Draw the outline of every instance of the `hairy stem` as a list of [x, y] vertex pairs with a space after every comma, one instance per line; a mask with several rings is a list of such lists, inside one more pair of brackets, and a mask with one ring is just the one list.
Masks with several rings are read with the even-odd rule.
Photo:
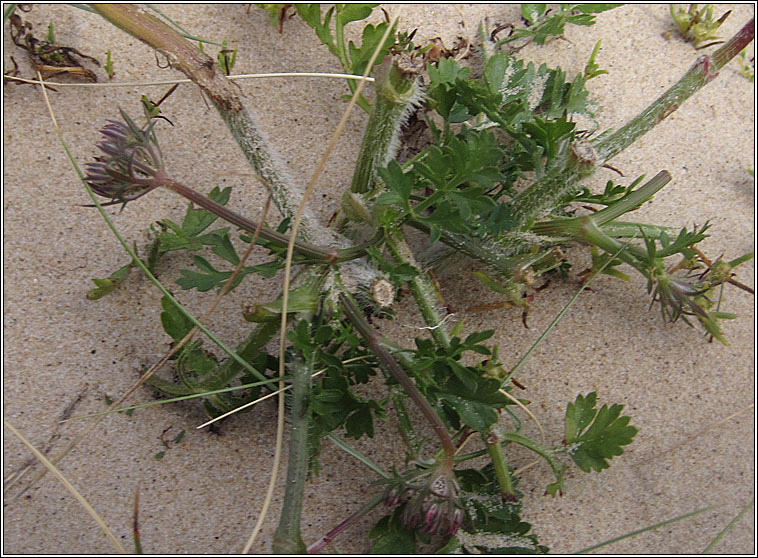
[[403, 72], [391, 57], [387, 57], [375, 74], [376, 99], [364, 134], [357, 164], [352, 178], [351, 193], [365, 193], [372, 189], [377, 176], [377, 168], [386, 166], [397, 152], [399, 131], [421, 96], [418, 74]]
[[679, 108], [683, 102], [716, 77], [720, 69], [752, 41], [754, 36], [754, 19], [751, 19], [740, 31], [711, 56], [701, 55], [681, 79], [642, 112], [626, 124], [611, 134], [603, 135], [592, 143], [599, 157], [599, 164], [603, 164], [638, 139]]
[[[273, 199], [283, 216], [293, 219], [304, 190], [298, 185], [285, 169], [266, 138], [243, 103], [240, 89], [217, 70], [215, 62], [195, 45], [162, 21], [142, 8], [126, 4], [90, 4], [92, 8], [106, 20], [165, 55], [171, 64], [197, 84], [215, 106], [249, 162], [255, 170], [271, 187]], [[332, 244], [340, 240], [334, 232], [320, 225], [312, 213], [307, 213], [302, 224], [303, 237], [309, 240], [324, 244]]]
[[443, 322], [444, 318], [439, 311], [439, 299], [435, 287], [427, 273], [420, 269], [404, 237], [400, 231], [395, 231], [386, 236], [386, 244], [393, 258], [399, 263], [407, 263], [417, 270], [418, 274], [407, 282], [423, 318], [430, 329], [432, 336], [440, 346], [446, 348], [450, 346], [450, 338], [447, 328]]
[[274, 536], [273, 552], [277, 554], [303, 554], [306, 550], [300, 530], [302, 507], [309, 464], [309, 426], [310, 422], [309, 409], [312, 384], [313, 356], [298, 357], [292, 366], [292, 404], [290, 416], [290, 429], [289, 456], [284, 498], [285, 505], [283, 506], [278, 526]]
[[642, 112], [616, 131], [604, 134], [591, 142], [578, 141], [573, 144], [563, 163], [556, 166], [554, 170], [536, 182], [515, 198], [513, 208], [517, 229], [523, 229], [529, 226], [535, 219], [561, 205], [562, 201], [578, 190], [578, 181], [594, 173], [596, 169], [629, 146], [676, 110], [683, 102], [716, 77], [719, 70], [753, 40], [754, 32], [752, 18], [738, 33], [710, 57], [706, 55], [700, 57], [685, 75], [666, 92]]

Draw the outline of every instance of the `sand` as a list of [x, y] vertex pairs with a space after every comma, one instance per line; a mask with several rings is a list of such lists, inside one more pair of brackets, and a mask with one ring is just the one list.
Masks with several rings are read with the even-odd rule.
[[[570, 472], [562, 499], [543, 495], [552, 473], [541, 463], [521, 475], [525, 521], [554, 553], [568, 553], [710, 505], [715, 509], [602, 549], [616, 553], [700, 553], [750, 499], [754, 491], [754, 297], [728, 288], [724, 309], [740, 316], [723, 324], [729, 346], [707, 342], [698, 329], [663, 322], [657, 308], [650, 309], [644, 281], [636, 275], [628, 282], [602, 277], [578, 301], [518, 376], [551, 444], [561, 443], [564, 406], [578, 394], [599, 391], [601, 403], [622, 403], [640, 432], [633, 444], [602, 473]], [[93, 278], [106, 277], [129, 260], [94, 208], [62, 151], [38, 87], [4, 85], [3, 235], [4, 417], [39, 448], [54, 456], [87, 425], [84, 421], [55, 425], [67, 408], [74, 417], [106, 409], [105, 398], [117, 399], [170, 345], [159, 323], [160, 292], [135, 271], [120, 290], [96, 302], [85, 299]], [[270, 474], [275, 428], [275, 404], [269, 400], [253, 412], [224, 422], [219, 435], [195, 429], [205, 418], [197, 402], [164, 405], [107, 418], [59, 464], [61, 470], [99, 512], [118, 538], [131, 551], [133, 500], [138, 490], [142, 546], [147, 553], [239, 553], [258, 515]], [[667, 169], [674, 180], [634, 218], [679, 227], [711, 221], [711, 237], [702, 244], [708, 255], [732, 259], [754, 249], [754, 142], [755, 89], [733, 60], [712, 83], [611, 163], [628, 178], [603, 170], [586, 183], [594, 188]], [[521, 50], [524, 59], [561, 66], [570, 77], [581, 71], [597, 39], [604, 40], [596, 62], [609, 73], [589, 82], [602, 129], [619, 126], [678, 79], [699, 55], [690, 44], [664, 34], [673, 29], [666, 5], [636, 5], [601, 14], [595, 27], [567, 27], [566, 39]], [[182, 85], [162, 107], [173, 126], [160, 123], [160, 139], [170, 173], [202, 191], [233, 185], [232, 207], [243, 213], [259, 215], [264, 195], [221, 121], [193, 85]], [[287, 21], [280, 36], [260, 9], [243, 5], [166, 5], [161, 8], [192, 33], [240, 48], [234, 72], [339, 71], [339, 65], [301, 21]], [[343, 80], [303, 79], [248, 80], [241, 84], [247, 102], [294, 175], [304, 182], [310, 176], [345, 107]], [[56, 479], [49, 475], [20, 498], [5, 498], [3, 544], [4, 553], [93, 554], [114, 552], [98, 527]], [[516, 309], [466, 313], [469, 307], [499, 300], [470, 274], [477, 266], [463, 265], [442, 278], [444, 294], [466, 332], [494, 327], [505, 365], [513, 366], [576, 291], [577, 280], [554, 284], [537, 295], [525, 330]], [[62, 5], [38, 5], [26, 16], [40, 37], [52, 20], [57, 41], [103, 60], [110, 49], [118, 82], [142, 83], [184, 77], [157, 60], [149, 48], [90, 14]], [[121, 108], [136, 115], [142, 93], [156, 101], [169, 87], [134, 86], [113, 88], [60, 88], [49, 96], [61, 130], [79, 164], [93, 159], [99, 128]], [[303, 537], [310, 543], [360, 507], [375, 491], [373, 474], [325, 440], [321, 474], [308, 483], [303, 520]], [[518, 20], [517, 5], [418, 5], [405, 7], [402, 26], [418, 29], [416, 43], [439, 36], [448, 48], [460, 36], [473, 36], [484, 14], [497, 23]], [[367, 115], [355, 110], [318, 185], [311, 205], [326, 222], [348, 183]], [[160, 219], [180, 220], [187, 204], [170, 192], [156, 192], [120, 210], [107, 210], [126, 240], [142, 248], [148, 226]], [[250, 279], [221, 305], [208, 324], [230, 346], [242, 339], [247, 327], [239, 312], [245, 303], [272, 300], [279, 292], [279, 280]], [[354, 443], [385, 469], [404, 458], [391, 421], [377, 424], [377, 437]], [[209, 295], [183, 291], [173, 282], [192, 257], [182, 253], [161, 268], [160, 276], [188, 308], [199, 315], [209, 303]], [[713, 550], [719, 553], [755, 553], [752, 509]], [[32, 455], [7, 428], [4, 432], [4, 477], [20, 470]], [[379, 322], [384, 334], [408, 340], [420, 319], [403, 306], [394, 322]], [[375, 513], [339, 538], [336, 546], [344, 551], [366, 551], [366, 528], [379, 517]], [[253, 552], [268, 553], [282, 502], [278, 492]], [[753, 15], [753, 5], [737, 5], [718, 34], [728, 38]], [[4, 69], [17, 60], [23, 77], [33, 75], [26, 54], [14, 45], [5, 31]], [[755, 270], [751, 261], [740, 268], [737, 279], [753, 287]], [[508, 450], [513, 467], [532, 462], [527, 452]], [[138, 403], [154, 400], [154, 393], [142, 387], [128, 401]], [[586, 253], [576, 250], [574, 272], [586, 265]]]

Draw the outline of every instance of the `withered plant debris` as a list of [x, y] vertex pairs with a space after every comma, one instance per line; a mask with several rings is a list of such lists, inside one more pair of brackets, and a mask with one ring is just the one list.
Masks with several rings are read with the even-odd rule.
[[[88, 60], [100, 67], [100, 62], [95, 58], [82, 53], [75, 48], [51, 43], [47, 41], [37, 39], [32, 33], [32, 24], [23, 20], [18, 14], [14, 13], [9, 16], [11, 37], [15, 45], [25, 50], [28, 54], [33, 63], [44, 79], [63, 74], [75, 77], [79, 77], [91, 82], [98, 82], [96, 74], [90, 69], [83, 66], [82, 62]], [[17, 66], [12, 72], [5, 75], [18, 75]]]

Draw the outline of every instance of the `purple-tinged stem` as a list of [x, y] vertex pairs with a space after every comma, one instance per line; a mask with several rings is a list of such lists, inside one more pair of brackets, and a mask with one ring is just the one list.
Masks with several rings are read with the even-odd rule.
[[317, 541], [308, 546], [307, 551], [308, 554], [314, 554], [319, 552], [327, 546], [338, 536], [350, 527], [359, 519], [379, 504], [383, 499], [383, 495], [379, 494], [357, 511], [352, 514], [342, 521], [335, 527]]
[[[156, 174], [152, 181], [184, 197], [202, 208], [215, 214], [232, 224], [253, 233], [259, 225], [251, 220], [212, 200], [179, 182], [173, 180], [162, 174]], [[365, 248], [378, 239], [374, 238], [364, 245], [346, 249], [327, 248], [321, 247], [302, 241], [295, 241], [295, 251], [299, 254], [312, 258], [318, 262], [330, 264], [357, 258], [365, 254]], [[282, 246], [288, 246], [289, 236], [262, 226], [260, 236], [265, 239]]]
[[437, 414], [415, 384], [382, 343], [380, 335], [366, 322], [361, 312], [347, 296], [340, 294], [340, 303], [348, 318], [361, 335], [369, 348], [374, 352], [382, 366], [398, 381], [409, 397], [413, 400], [432, 427], [440, 440], [444, 451], [444, 464], [452, 471], [455, 455], [455, 448], [448, 431]]

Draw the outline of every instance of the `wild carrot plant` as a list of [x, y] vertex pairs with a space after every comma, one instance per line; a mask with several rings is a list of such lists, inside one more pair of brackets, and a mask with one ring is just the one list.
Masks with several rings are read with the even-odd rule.
[[[331, 67], [351, 73], [344, 90], [329, 97], [330, 123], [355, 104], [348, 140], [328, 142], [355, 166], [343, 175], [330, 171], [328, 160], [277, 145], [278, 124], [249, 91], [226, 77], [242, 63], [259, 68], [259, 59], [246, 60], [243, 42], [204, 44], [165, 14], [128, 5], [92, 5], [86, 25], [128, 32], [193, 81], [159, 102], [125, 93], [104, 118], [76, 107], [94, 148], [69, 149], [63, 126], [63, 143], [92, 199], [68, 208], [87, 231], [85, 274], [98, 262], [100, 277], [76, 311], [95, 312], [105, 324], [97, 332], [74, 330], [69, 339], [125, 346], [124, 353], [139, 361], [143, 402], [158, 393], [179, 410], [141, 474], [158, 478], [184, 452], [205, 452], [197, 467], [176, 479], [173, 487], [204, 514], [234, 513], [234, 520], [213, 518], [225, 551], [296, 553], [370, 548], [374, 552], [537, 552], [574, 550], [531, 515], [530, 506], [556, 509], [573, 496], [580, 472], [599, 473], [634, 449], [633, 439], [653, 426], [656, 408], [668, 404], [653, 393], [672, 382], [670, 370], [698, 372], [683, 383], [696, 402], [717, 384], [706, 377], [719, 371], [743, 380], [746, 368], [727, 346], [741, 320], [730, 306], [753, 293], [741, 271], [752, 263], [751, 242], [718, 244], [730, 220], [699, 212], [650, 220], [647, 202], [700, 177], [622, 157], [627, 149], [674, 122], [695, 94], [706, 97], [733, 68], [728, 63], [753, 41], [753, 21], [743, 22], [724, 43], [690, 56], [689, 68], [656, 67], [659, 88], [625, 121], [609, 121], [593, 93], [593, 83], [629, 69], [603, 66], [607, 37], [595, 37], [571, 73], [544, 59], [564, 35], [589, 33], [611, 8], [630, 18], [613, 5], [525, 5], [511, 23], [501, 12], [491, 20], [465, 21], [466, 35], [456, 46], [415, 35], [412, 25], [368, 5], [268, 5], [272, 21], [256, 7], [246, 17], [280, 54], [298, 50], [301, 40], [334, 56]], [[153, 491], [141, 481], [138, 543], [148, 552], [159, 551]], [[85, 205], [118, 206], [110, 218], [126, 231], [126, 257], [96, 231]], [[560, 306], [546, 303], [570, 289], [579, 291], [570, 304], [591, 300], [601, 308], [569, 309], [570, 329], [549, 322]], [[128, 309], [113, 310], [114, 300], [130, 301], [161, 326], [132, 332]], [[221, 306], [210, 329], [197, 318], [202, 293], [215, 292]], [[627, 467], [624, 488], [645, 503], [655, 488]], [[106, 513], [125, 532], [134, 485]], [[112, 44], [97, 46], [116, 61], [119, 81], [139, 73]], [[220, 437], [183, 433], [200, 409]], [[161, 551], [212, 549], [208, 536], [182, 532], [184, 546]], [[140, 434], [151, 431], [140, 404], [131, 418], [107, 415], [107, 423], [128, 420]], [[280, 214], [273, 218], [244, 197], [253, 190], [270, 197]], [[287, 481], [281, 491], [263, 463], [282, 455]], [[48, 488], [31, 472], [10, 488], [30, 495]], [[229, 464], [220, 446], [231, 443], [257, 465]], [[328, 513], [309, 498], [334, 480]], [[159, 300], [132, 271], [136, 268], [163, 285]], [[719, 116], [690, 115], [705, 138]], [[634, 530], [608, 511], [609, 534]], [[654, 308], [666, 326], [648, 320], [639, 301]], [[259, 399], [280, 396], [279, 416]], [[688, 363], [692, 355], [716, 355], [712, 364]], [[61, 93], [48, 92], [54, 112], [61, 114]], [[300, 131], [323, 116], [310, 108]], [[285, 450], [269, 450], [275, 427]], [[242, 181], [233, 178], [243, 159], [249, 166]], [[309, 102], [302, 84], [295, 95], [299, 106]], [[317, 211], [319, 198], [333, 202], [330, 211]], [[699, 155], [722, 166], [718, 151]], [[189, 105], [202, 126], [186, 122]], [[538, 356], [555, 338], [559, 348]], [[654, 457], [649, 445], [636, 461]], [[139, 301], [153, 295], [149, 312]], [[533, 457], [543, 466], [528, 471]], [[718, 115], [720, 98], [709, 101]], [[56, 41], [65, 31], [56, 23]]]

